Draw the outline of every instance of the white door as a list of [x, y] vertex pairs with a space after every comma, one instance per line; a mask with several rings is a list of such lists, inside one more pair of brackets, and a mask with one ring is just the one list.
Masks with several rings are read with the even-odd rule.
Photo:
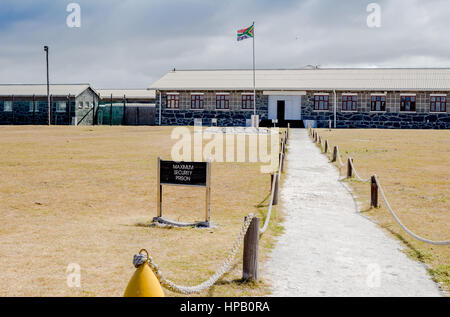
[[[301, 96], [269, 96], [268, 119], [291, 120], [301, 120]], [[285, 101], [285, 118], [277, 118], [277, 101]]]

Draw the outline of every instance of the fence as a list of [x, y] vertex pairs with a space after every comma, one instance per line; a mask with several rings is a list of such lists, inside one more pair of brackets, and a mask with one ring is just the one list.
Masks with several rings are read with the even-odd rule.
[[228, 255], [217, 271], [208, 279], [199, 285], [193, 286], [188, 286], [178, 285], [172, 281], [165, 278], [158, 265], [154, 262], [152, 256], [145, 254], [134, 255], [133, 264], [137, 267], [147, 263], [152, 270], [162, 286], [170, 291], [186, 295], [193, 294], [198, 294], [214, 285], [221, 277], [231, 269], [234, 260], [243, 242], [244, 243], [243, 258], [243, 280], [258, 280], [258, 258], [259, 240], [269, 227], [273, 206], [277, 204], [280, 180], [283, 169], [286, 152], [286, 145], [288, 141], [290, 128], [288, 124], [288, 128], [282, 135], [281, 149], [279, 155], [280, 158], [277, 171], [271, 175], [271, 192], [269, 206], [262, 229], [259, 225], [260, 219], [251, 214], [245, 217], [243, 226]]
[[155, 125], [155, 107], [149, 105], [143, 104], [132, 104], [116, 103], [110, 104], [106, 103], [100, 105], [98, 109], [97, 116], [97, 123], [100, 125]]
[[325, 140], [324, 149], [322, 147], [323, 140], [314, 129], [309, 128], [309, 133], [314, 143], [318, 143], [323, 154], [327, 155], [331, 154], [331, 161], [337, 163], [340, 168], [347, 166], [347, 178], [352, 178], [353, 174], [357, 180], [365, 183], [370, 182], [370, 191], [371, 195], [370, 202], [371, 207], [379, 207], [378, 196], [379, 192], [388, 210], [394, 219], [405, 232], [414, 238], [422, 242], [434, 245], [450, 245], [450, 241], [435, 241], [424, 238], [416, 234], [404, 225], [392, 208], [381, 185], [378, 177], [376, 174], [366, 179], [360, 176], [355, 167], [353, 158], [348, 157], [347, 164], [343, 164], [338, 146], [335, 146], [332, 153], [330, 152], [330, 148], [328, 140]]

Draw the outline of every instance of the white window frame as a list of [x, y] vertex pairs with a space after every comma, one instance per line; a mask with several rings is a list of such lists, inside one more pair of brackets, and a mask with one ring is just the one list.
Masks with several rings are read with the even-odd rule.
[[34, 109], [33, 110], [34, 106], [34, 102], [33, 101], [29, 101], [29, 112], [32, 113]]
[[[13, 102], [11, 101], [4, 101], [3, 107], [3, 111], [6, 112], [12, 112], [13, 110]], [[8, 109], [6, 105], [10, 105], [8, 107]]]
[[[56, 104], [56, 112], [59, 113], [65, 113], [67, 110], [67, 102], [63, 101], [57, 101]], [[61, 110], [60, 105], [61, 104], [64, 103], [64, 110]]]
[[[370, 95], [370, 113], [386, 113], [387, 111], [387, 105], [388, 101], [387, 94], [385, 93], [373, 93], [371, 94]], [[372, 97], [384, 97], [382, 96], [386, 97], [385, 104], [385, 110], [372, 110]]]
[[[350, 113], [357, 113], [358, 111], [358, 107], [359, 97], [358, 93], [342, 93], [341, 96], [341, 112]], [[356, 106], [356, 110], [343, 110], [343, 102], [342, 97], [344, 96], [351, 96], [351, 97], [355, 96], [357, 97]]]
[[[331, 111], [331, 106], [330, 93], [314, 93], [313, 97], [314, 97], [313, 113], [314, 112], [327, 112]], [[327, 109], [315, 109], [315, 97], [318, 96], [328, 96], [327, 105], [328, 103]]]

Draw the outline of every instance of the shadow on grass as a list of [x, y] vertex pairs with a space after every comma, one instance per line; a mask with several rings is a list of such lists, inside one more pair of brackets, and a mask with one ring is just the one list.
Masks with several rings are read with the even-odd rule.
[[416, 248], [400, 234], [391, 229], [389, 226], [385, 225], [381, 226], [388, 231], [403, 243], [409, 250], [410, 251], [405, 253], [409, 256], [423, 263], [425, 263], [425, 259], [430, 259], [430, 255], [427, 254]]

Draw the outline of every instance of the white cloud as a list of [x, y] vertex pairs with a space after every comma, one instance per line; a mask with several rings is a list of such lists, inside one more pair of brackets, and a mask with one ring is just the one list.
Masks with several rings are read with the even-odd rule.
[[300, 67], [310, 63], [324, 66], [357, 66], [441, 67], [450, 65], [449, 19], [450, 7], [446, 0], [419, 1], [415, 0], [377, 1], [382, 7], [382, 28], [369, 29], [366, 24], [368, 1], [353, 0], [349, 1], [316, 0], [300, 1], [272, 1], [266, 0], [242, 1], [182, 1], [107, 0], [95, 1], [80, 0], [83, 26], [79, 29], [69, 29], [65, 24], [66, 12], [65, 7], [70, 1], [41, 1], [41, 7], [36, 2], [3, 0], [7, 2], [0, 9], [0, 18], [5, 15], [11, 15], [10, 23], [2, 22], [0, 30], [2, 49], [0, 53], [0, 82], [45, 82], [45, 71], [43, 45], [48, 44], [51, 50], [51, 77], [53, 82], [90, 82], [96, 87], [146, 87], [173, 68], [250, 68], [252, 64], [251, 55], [251, 40], [236, 43], [236, 30], [256, 22], [257, 68], [281, 68]]

